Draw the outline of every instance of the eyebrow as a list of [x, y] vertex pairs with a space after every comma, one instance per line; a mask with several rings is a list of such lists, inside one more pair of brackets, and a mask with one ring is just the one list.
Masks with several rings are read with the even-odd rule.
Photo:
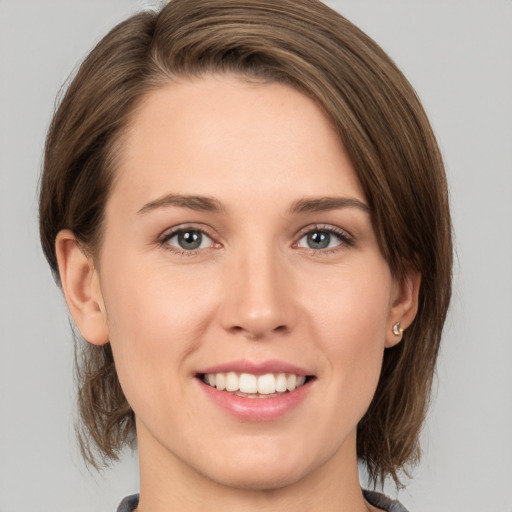
[[290, 209], [290, 213], [298, 213], [319, 212], [347, 208], [358, 208], [366, 213], [370, 213], [370, 207], [363, 202], [355, 198], [343, 197], [318, 197], [320, 198], [302, 199], [293, 203]]
[[198, 211], [219, 212], [223, 210], [222, 204], [217, 199], [205, 196], [184, 195], [176, 194], [168, 194], [146, 204], [138, 211], [139, 214], [143, 214], [156, 209], [171, 206], [175, 206]]
[[[214, 198], [206, 196], [201, 196], [174, 194], [168, 194], [144, 205], [138, 212], [140, 215], [156, 209], [172, 206], [191, 209], [196, 211], [217, 212], [223, 211], [224, 209], [220, 201]], [[369, 214], [371, 209], [364, 203], [356, 198], [338, 197], [320, 197], [318, 198], [301, 199], [293, 203], [289, 209], [290, 213], [300, 213], [317, 212], [347, 208], [357, 208]]]

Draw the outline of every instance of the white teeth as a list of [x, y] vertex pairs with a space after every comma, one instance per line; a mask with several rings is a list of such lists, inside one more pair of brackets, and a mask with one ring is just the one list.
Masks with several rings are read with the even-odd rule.
[[251, 374], [245, 373], [241, 373], [239, 381], [239, 390], [244, 393], [257, 393], [258, 389], [256, 376]]
[[275, 388], [277, 392], [285, 392], [287, 389], [287, 379], [285, 374], [283, 373], [279, 373], [276, 380]]
[[235, 391], [239, 390], [239, 378], [237, 374], [233, 372], [229, 372], [226, 376], [225, 386], [227, 391]]
[[258, 377], [257, 381], [258, 393], [266, 395], [275, 393], [275, 378], [273, 374], [266, 374]]
[[221, 373], [217, 373], [215, 376], [215, 382], [216, 380], [215, 387], [219, 390], [224, 390], [226, 386], [225, 383], [226, 379], [225, 374]]
[[234, 372], [229, 372], [225, 373], [206, 374], [203, 379], [205, 383], [221, 391], [225, 390], [229, 392], [238, 392], [250, 398], [255, 398], [259, 395], [269, 395], [276, 396], [287, 391], [292, 391], [305, 384], [306, 377], [283, 373], [274, 374], [270, 373], [258, 376], [248, 373], [238, 374]]
[[297, 376], [293, 374], [290, 374], [287, 379], [287, 389], [290, 391], [294, 390], [296, 388], [297, 380]]

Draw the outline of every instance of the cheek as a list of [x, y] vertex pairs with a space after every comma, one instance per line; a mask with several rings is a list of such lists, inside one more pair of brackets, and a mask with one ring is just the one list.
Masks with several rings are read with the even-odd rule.
[[[124, 261], [117, 260], [115, 265], [104, 268], [103, 292], [106, 306], [108, 327], [119, 379], [128, 400], [134, 409], [143, 405], [144, 400], [148, 402], [156, 399], [156, 395], [177, 396], [177, 379], [188, 378], [183, 363], [189, 353], [195, 350], [210, 315], [212, 298], [208, 291], [198, 293], [203, 288], [199, 274], [194, 276], [194, 282], [190, 282], [190, 271], [186, 277], [175, 272], [171, 275], [163, 269], [148, 265], [143, 266]], [[130, 269], [128, 274], [124, 269]]]
[[390, 273], [386, 263], [378, 261], [362, 262], [352, 266], [343, 268], [336, 272], [329, 272], [324, 276], [318, 275], [307, 281], [307, 286], [303, 292], [306, 313], [310, 316], [311, 322], [317, 325], [324, 333], [326, 339], [331, 340], [335, 347], [343, 346], [363, 349], [367, 346], [377, 346], [382, 349], [384, 345], [388, 317], [390, 309], [390, 298], [392, 282]]
[[155, 348], [162, 344], [168, 347], [171, 339], [174, 345], [186, 342], [194, 328], [199, 329], [198, 314], [202, 304], [208, 303], [210, 299], [209, 289], [203, 286], [200, 272], [181, 272], [167, 268], [164, 264], [155, 264], [151, 262], [131, 261], [127, 258], [123, 261], [118, 258], [114, 264], [104, 268], [102, 286], [106, 306], [109, 329], [112, 339], [120, 336], [124, 337], [123, 345], [134, 344], [147, 349], [151, 346]]
[[391, 277], [386, 264], [367, 264], [362, 271], [357, 271], [353, 268], [334, 274], [324, 281], [321, 294], [319, 286], [310, 287], [306, 294], [308, 302], [304, 309], [314, 330], [311, 336], [319, 348], [318, 353], [326, 358], [327, 378], [333, 385], [333, 391], [339, 395], [332, 400], [337, 400], [341, 396], [349, 403], [345, 404], [360, 408], [363, 414], [372, 398], [379, 378], [384, 350], [390, 305]]

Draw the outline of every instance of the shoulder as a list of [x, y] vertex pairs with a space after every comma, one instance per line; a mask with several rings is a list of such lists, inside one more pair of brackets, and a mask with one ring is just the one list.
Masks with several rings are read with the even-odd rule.
[[380, 493], [373, 491], [363, 490], [364, 497], [370, 504], [383, 510], [386, 512], [408, 512], [402, 504], [396, 500], [392, 500], [386, 496]]
[[139, 495], [137, 494], [133, 494], [135, 495], [128, 496], [123, 499], [117, 509], [117, 512], [130, 512], [134, 511], [138, 504], [139, 500]]

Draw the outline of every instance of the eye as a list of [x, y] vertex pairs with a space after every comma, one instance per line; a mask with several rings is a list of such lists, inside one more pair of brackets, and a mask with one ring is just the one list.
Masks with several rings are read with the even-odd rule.
[[334, 248], [344, 245], [351, 245], [352, 242], [348, 234], [342, 230], [331, 227], [327, 227], [323, 228], [317, 227], [308, 231], [301, 236], [296, 247], [317, 250], [336, 249]]
[[212, 247], [213, 243], [212, 239], [201, 230], [188, 228], [183, 228], [169, 234], [164, 238], [163, 243], [171, 246], [176, 249], [183, 251], [193, 251], [210, 247]]

